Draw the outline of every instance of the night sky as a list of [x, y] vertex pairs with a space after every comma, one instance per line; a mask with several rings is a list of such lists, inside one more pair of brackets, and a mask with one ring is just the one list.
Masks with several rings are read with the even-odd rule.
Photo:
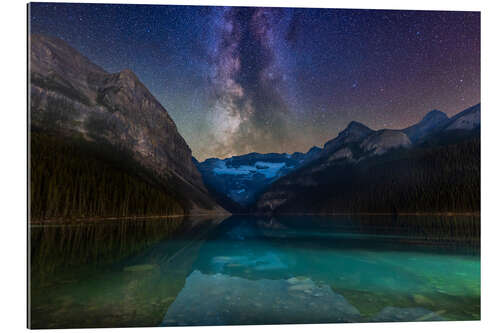
[[321, 146], [336, 135], [352, 120], [359, 121], [374, 129], [406, 127], [418, 121], [430, 110], [439, 109], [451, 116], [480, 101], [480, 14], [475, 12], [407, 11], [218, 7], [122, 5], [82, 4], [47, 4], [33, 3], [31, 7], [31, 31], [59, 37], [109, 72], [117, 72], [127, 68], [133, 70], [167, 110], [193, 151], [193, 155], [201, 161], [209, 157], [225, 157], [252, 152], [285, 152], [306, 151], [314, 145]]

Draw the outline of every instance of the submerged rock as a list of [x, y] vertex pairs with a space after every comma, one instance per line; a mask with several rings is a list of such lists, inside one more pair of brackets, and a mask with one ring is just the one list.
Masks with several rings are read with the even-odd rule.
[[414, 308], [402, 308], [388, 306], [381, 310], [376, 316], [372, 318], [372, 321], [379, 322], [399, 322], [422, 321], [439, 321], [446, 320], [439, 315], [445, 312], [443, 311], [434, 312], [423, 308], [418, 307]]
[[[309, 323], [360, 322], [361, 318], [359, 311], [346, 300], [343, 296], [336, 293], [328, 286], [319, 286], [312, 280], [308, 278], [293, 278], [286, 280], [274, 280], [268, 279], [252, 280], [221, 274], [204, 274], [195, 270], [187, 279], [184, 287], [167, 311], [162, 326], [181, 325], [233, 325], [256, 324]], [[215, 289], [222, 290], [221, 294], [216, 296], [208, 292]], [[183, 317], [188, 312], [189, 316]]]
[[315, 286], [308, 284], [299, 284], [291, 286], [288, 289], [292, 291], [309, 291], [310, 293], [310, 289], [311, 289]]
[[427, 297], [423, 295], [418, 294], [414, 294], [413, 297], [414, 302], [420, 305], [433, 305], [433, 301]]

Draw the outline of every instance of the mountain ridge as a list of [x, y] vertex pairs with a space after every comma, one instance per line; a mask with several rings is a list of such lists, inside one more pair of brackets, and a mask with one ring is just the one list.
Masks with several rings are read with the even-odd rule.
[[[201, 172], [206, 182], [212, 170], [207, 164], [230, 160], [237, 160], [245, 157], [252, 156], [256, 158], [268, 156], [294, 156], [301, 161], [282, 175], [265, 184], [261, 184], [254, 194], [259, 197], [255, 203], [258, 205], [258, 199], [266, 195], [266, 188], [272, 188], [274, 183], [286, 183], [288, 187], [295, 181], [307, 187], [317, 186], [322, 182], [315, 179], [315, 174], [339, 165], [354, 165], [369, 161], [377, 156], [383, 156], [392, 152], [411, 149], [423, 145], [434, 146], [445, 139], [454, 142], [470, 136], [469, 132], [479, 127], [479, 121], [480, 103], [465, 110], [450, 118], [440, 110], [431, 110], [417, 123], [406, 128], [400, 129], [389, 129], [373, 130], [360, 122], [352, 121], [334, 138], [328, 141], [320, 148], [315, 146], [310, 148], [307, 153], [281, 154], [275, 153], [267, 154], [251, 153], [224, 159], [211, 158], [201, 163], [202, 167]], [[261, 211], [262, 207], [252, 207], [252, 202], [246, 201], [250, 211]], [[220, 197], [229, 189], [218, 189], [213, 187]], [[283, 199], [276, 199], [270, 206], [275, 206]], [[469, 117], [467, 122], [461, 121], [465, 117]], [[238, 174], [231, 177], [237, 178]], [[246, 186], [251, 187], [252, 183]], [[233, 180], [236, 184], [238, 180]]]
[[[479, 210], [480, 176], [479, 157], [480, 103], [459, 113], [420, 137], [417, 141], [411, 142], [404, 130], [378, 130], [355, 142], [343, 142], [328, 154], [276, 181], [257, 199], [254, 209], [258, 212], [269, 214], [280, 214], [300, 211], [304, 213], [336, 213], [373, 212], [395, 213], [402, 212], [431, 212], [437, 209], [450, 209], [447, 211]], [[437, 114], [435, 113], [421, 121], [426, 122]], [[380, 138], [391, 132], [389, 140]], [[441, 207], [434, 204], [440, 201], [444, 202]], [[415, 202], [404, 201], [410, 198]]]

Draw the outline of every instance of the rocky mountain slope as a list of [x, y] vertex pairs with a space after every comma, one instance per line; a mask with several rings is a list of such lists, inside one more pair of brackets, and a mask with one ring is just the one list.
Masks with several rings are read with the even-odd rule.
[[350, 122], [345, 130], [341, 131], [337, 137], [325, 143], [322, 153], [322, 157], [330, 155], [338, 150], [342, 147], [348, 144], [353, 142], [357, 142], [365, 138], [374, 133], [374, 131], [363, 124], [355, 121]]
[[480, 104], [471, 107], [458, 114], [451, 118], [444, 128], [445, 131], [460, 130], [474, 130], [480, 126]]
[[[163, 107], [140, 81], [132, 71], [124, 70], [118, 73], [107, 73], [60, 39], [36, 34], [30, 36], [30, 123], [32, 132], [47, 133], [63, 142], [70, 138], [75, 147], [85, 146], [87, 151], [98, 151], [105, 145], [110, 152], [123, 156], [123, 165], [116, 163], [112, 166], [119, 168], [139, 182], [158, 189], [180, 205], [185, 214], [212, 213], [220, 213], [225, 212], [210, 196], [203, 183], [202, 177], [192, 160], [191, 150], [177, 130], [176, 125]], [[98, 160], [105, 164], [110, 164], [105, 154], [100, 154]], [[32, 197], [32, 202], [48, 201], [47, 197]]]
[[263, 213], [334, 213], [365, 212], [395, 213], [399, 212], [478, 211], [480, 202], [479, 132], [480, 124], [480, 105], [478, 104], [458, 114], [450, 119], [438, 111], [431, 111], [418, 124], [402, 130], [384, 130], [374, 131], [361, 124], [353, 122], [334, 139], [326, 143], [321, 153], [317, 158], [274, 182], [259, 196], [253, 210]]
[[439, 130], [448, 123], [449, 119], [445, 113], [438, 110], [432, 110], [418, 123], [403, 130], [403, 131], [410, 139], [414, 143], [420, 139], [425, 137], [434, 132]]

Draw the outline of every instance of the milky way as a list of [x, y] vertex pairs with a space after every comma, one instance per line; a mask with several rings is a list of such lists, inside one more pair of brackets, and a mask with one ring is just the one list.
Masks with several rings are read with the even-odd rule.
[[110, 72], [131, 68], [166, 108], [193, 151], [193, 155], [200, 160], [210, 157], [225, 157], [252, 152], [284, 152], [305, 151], [334, 137], [352, 120], [360, 121], [373, 128], [402, 128], [414, 123], [432, 109], [440, 109], [450, 116], [480, 101], [480, 13], [471, 12], [399, 11], [221, 7], [66, 4], [35, 4], [31, 5], [30, 23], [32, 32], [49, 34], [62, 38], [93, 61]]
[[262, 151], [270, 148], [269, 143], [273, 142], [273, 149], [280, 151], [286, 150], [286, 143], [291, 140], [288, 124], [291, 116], [286, 100], [287, 87], [286, 82], [286, 67], [282, 66], [283, 56], [280, 52], [287, 30], [288, 23], [282, 9], [253, 9], [225, 8], [224, 10], [214, 9], [214, 39], [209, 52], [211, 56], [213, 65], [210, 78], [213, 88], [213, 105], [210, 106], [208, 114], [208, 131], [214, 143], [213, 151], [216, 156], [232, 156], [236, 146], [241, 152]]

